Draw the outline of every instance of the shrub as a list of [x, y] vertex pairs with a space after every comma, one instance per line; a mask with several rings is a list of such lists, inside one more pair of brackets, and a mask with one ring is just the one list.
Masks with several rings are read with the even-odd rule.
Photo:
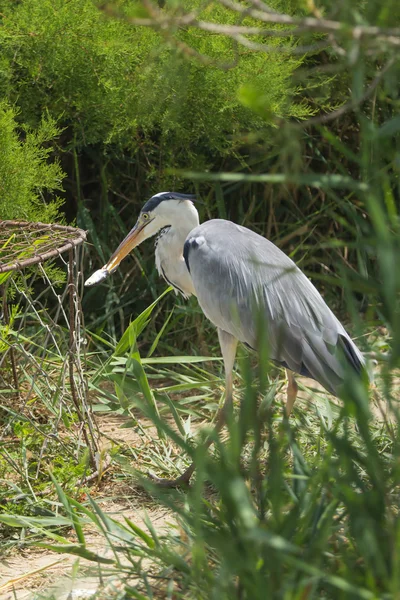
[[[19, 129], [15, 120], [16, 113], [4, 99], [0, 104], [0, 213], [2, 218], [7, 219], [36, 220], [50, 222], [58, 218], [58, 210], [60, 206], [60, 200], [53, 197], [52, 191], [61, 189], [63, 174], [58, 162], [49, 162], [49, 155], [52, 148], [45, 144], [53, 139], [58, 133], [53, 120], [49, 118], [43, 118], [38, 125], [35, 130]], [[50, 198], [50, 202], [46, 202], [46, 198]]]

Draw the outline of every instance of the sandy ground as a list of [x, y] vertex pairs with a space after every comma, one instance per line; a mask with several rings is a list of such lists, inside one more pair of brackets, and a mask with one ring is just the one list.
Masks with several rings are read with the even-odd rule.
[[[73, 556], [64, 556], [42, 549], [29, 548], [14, 553], [0, 565], [0, 600], [23, 600], [29, 598], [39, 598], [43, 597], [52, 590], [57, 600], [72, 599], [91, 596], [98, 588], [99, 582], [96, 577], [87, 576], [85, 572], [95, 568], [93, 563]], [[101, 508], [116, 520], [123, 520], [123, 515], [127, 517], [140, 527], [146, 530], [144, 522], [145, 513], [149, 517], [156, 530], [161, 532], [171, 526], [172, 520], [170, 515], [167, 511], [156, 508], [152, 509], [127, 509], [126, 504], [110, 503], [103, 503], [98, 499]], [[108, 547], [104, 544], [104, 538], [94, 533], [90, 533], [85, 536], [88, 546], [102, 556], [109, 557], [111, 553]], [[78, 576], [71, 579], [71, 568], [74, 563], [79, 564]]]
[[[72, 556], [57, 554], [46, 549], [28, 548], [12, 551], [9, 556], [1, 558], [0, 569], [0, 600], [23, 600], [29, 598], [46, 598], [52, 590], [56, 600], [76, 600], [90, 597], [99, 586], [98, 578], [85, 576], [85, 571], [93, 568], [94, 563]], [[111, 517], [122, 522], [127, 517], [140, 527], [147, 531], [144, 519], [148, 517], [158, 533], [165, 531], [172, 526], [173, 520], [170, 513], [153, 502], [145, 492], [139, 488], [130, 488], [109, 480], [106, 475], [98, 487], [94, 486], [92, 494], [101, 509]], [[116, 439], [121, 443], [130, 444], [134, 447], [139, 441], [137, 432], [131, 428], [119, 428], [124, 421], [123, 417], [107, 416], [98, 420], [100, 430], [102, 434], [102, 445], [105, 450], [110, 443], [110, 438]], [[111, 552], [105, 544], [104, 537], [94, 531], [84, 532], [90, 549], [103, 556], [108, 556]], [[79, 576], [71, 580], [72, 565], [79, 565]], [[151, 434], [151, 427], [146, 428]]]

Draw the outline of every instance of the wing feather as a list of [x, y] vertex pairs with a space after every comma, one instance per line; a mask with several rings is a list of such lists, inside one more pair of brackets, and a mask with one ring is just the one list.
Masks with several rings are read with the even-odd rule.
[[365, 363], [363, 356], [313, 285], [292, 260], [271, 242], [248, 229], [224, 220], [213, 220], [202, 224], [190, 232], [185, 244], [184, 253], [200, 306], [207, 317], [217, 326], [253, 348], [257, 348], [260, 327], [267, 327], [270, 358], [296, 372], [311, 376], [335, 395], [343, 379], [343, 368], [340, 358], [341, 352], [353, 368], [359, 372]]

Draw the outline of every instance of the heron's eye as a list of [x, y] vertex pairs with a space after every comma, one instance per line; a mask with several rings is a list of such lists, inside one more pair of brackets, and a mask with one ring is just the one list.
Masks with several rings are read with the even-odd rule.
[[142, 219], [144, 220], [148, 220], [149, 218], [149, 214], [147, 213], [143, 213], [142, 215]]

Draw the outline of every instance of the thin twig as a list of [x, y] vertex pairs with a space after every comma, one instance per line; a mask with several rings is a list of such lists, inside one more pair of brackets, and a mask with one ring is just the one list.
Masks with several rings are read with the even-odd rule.
[[362, 96], [356, 100], [351, 100], [332, 112], [310, 118], [303, 122], [297, 123], [296, 126], [303, 129], [309, 126], [313, 126], [323, 124], [332, 121], [357, 108], [370, 97], [379, 84], [383, 77], [396, 61], [396, 57], [392, 57], [375, 77]]
[[[266, 12], [262, 10], [252, 10], [232, 0], [220, 0], [221, 4], [234, 11], [241, 14], [243, 13], [256, 19], [265, 22], [273, 24], [279, 24], [301, 28], [302, 31], [313, 31], [331, 33], [343, 32], [356, 39], [366, 36], [370, 36], [374, 37], [379, 36], [400, 38], [400, 28], [382, 28], [375, 26], [366, 25], [348, 26], [341, 22], [327, 19], [311, 17], [295, 17], [286, 14]], [[290, 32], [296, 35], [296, 30]]]
[[96, 479], [100, 481], [105, 472], [108, 470], [111, 465], [111, 458], [108, 454], [102, 464], [99, 458], [99, 467], [94, 472], [89, 475], [85, 476], [80, 483], [80, 486], [85, 485]]
[[221, 4], [233, 11], [242, 15], [251, 17], [259, 21], [273, 25], [286, 25], [289, 29], [268, 29], [258, 26], [252, 26], [221, 24], [199, 20], [196, 13], [189, 13], [181, 16], [169, 15], [157, 7], [149, 0], [143, 0], [151, 18], [133, 18], [128, 20], [131, 24], [136, 25], [157, 28], [171, 33], [178, 28], [191, 26], [212, 33], [217, 33], [230, 36], [239, 35], [251, 35], [277, 37], [299, 36], [308, 32], [328, 34], [334, 37], [339, 35], [359, 41], [363, 38], [372, 38], [379, 42], [397, 46], [400, 45], [400, 28], [384, 28], [368, 25], [357, 25], [353, 26], [339, 21], [314, 17], [295, 17], [274, 11], [258, 0], [251, 3], [258, 8], [247, 7], [231, 0], [220, 0]]
[[228, 36], [233, 38], [241, 45], [253, 51], [259, 51], [267, 53], [307, 54], [318, 52], [331, 46], [330, 42], [325, 41], [319, 42], [305, 46], [299, 46], [277, 45], [273, 46], [265, 44], [261, 44], [253, 41], [243, 36], [244, 35], [227, 34]]
[[80, 229], [74, 227], [51, 224], [26, 222], [6, 220], [7, 221], [0, 221], [0, 231], [4, 230], [12, 232], [25, 232], [39, 230], [61, 232], [68, 235], [70, 239], [60, 247], [53, 248], [43, 253], [38, 253], [36, 248], [32, 244], [28, 247], [29, 241], [27, 238], [27, 248], [36, 254], [34, 256], [26, 259], [7, 262], [2, 255], [0, 265], [0, 273], [20, 270], [28, 266], [44, 262], [65, 252], [83, 243], [86, 239], [86, 232]]
[[86, 428], [85, 420], [80, 407], [76, 391], [74, 379], [74, 357], [76, 341], [74, 310], [74, 302], [75, 284], [73, 274], [73, 253], [71, 248], [69, 255], [69, 271], [68, 276], [69, 298], [69, 324], [70, 328], [69, 347], [69, 374], [71, 394], [77, 413], [80, 422], [82, 426], [82, 430], [90, 457], [90, 461], [93, 467], [96, 465], [93, 451], [96, 447], [94, 440], [90, 443]]

